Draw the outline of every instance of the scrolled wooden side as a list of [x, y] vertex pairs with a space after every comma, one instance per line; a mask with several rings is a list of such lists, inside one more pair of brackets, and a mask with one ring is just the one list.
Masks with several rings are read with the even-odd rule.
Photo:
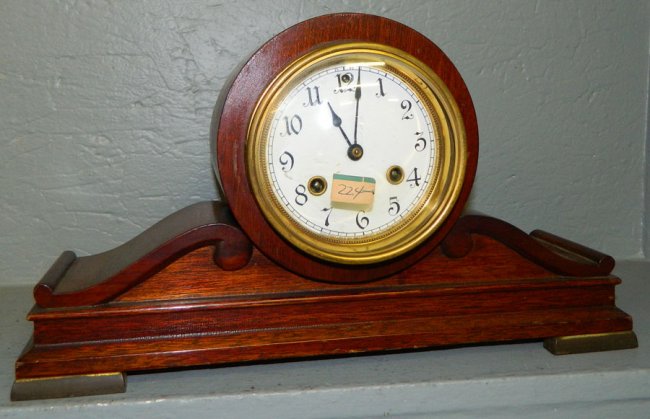
[[63, 307], [74, 307], [98, 304], [109, 301], [150, 277], [180, 257], [198, 248], [211, 245], [215, 246], [214, 263], [224, 270], [234, 270], [242, 268], [249, 262], [252, 252], [252, 247], [248, 239], [238, 227], [224, 203], [208, 201], [195, 204], [185, 208], [169, 216], [128, 242], [114, 249], [96, 255], [77, 258], [72, 252], [65, 252], [36, 286], [34, 290], [36, 304], [42, 308]]
[[70, 266], [78, 259], [74, 252], [68, 250], [63, 252], [47, 271], [39, 282], [35, 287], [33, 293], [36, 301], [47, 299], [54, 291]]
[[461, 217], [452, 230], [442, 243], [441, 249], [446, 256], [453, 258], [460, 258], [466, 256], [473, 248], [472, 234], [478, 234], [488, 236], [502, 243], [522, 256], [552, 272], [563, 275], [579, 277], [605, 276], [611, 273], [615, 263], [613, 258], [597, 251], [543, 231], [537, 230], [529, 234], [510, 224], [497, 218], [476, 214], [472, 214]]

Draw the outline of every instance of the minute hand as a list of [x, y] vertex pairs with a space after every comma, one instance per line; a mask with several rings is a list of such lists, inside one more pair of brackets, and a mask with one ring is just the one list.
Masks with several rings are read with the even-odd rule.
[[361, 77], [361, 67], [358, 68], [357, 81], [357, 85], [355, 91], [356, 108], [355, 112], [354, 139], [354, 144], [357, 144], [357, 130], [358, 124], [359, 108], [359, 104], [361, 96], [360, 75]]
[[342, 121], [340, 117], [336, 114], [331, 105], [328, 101], [327, 103], [332, 115], [332, 120], [334, 127], [340, 128], [339, 129], [345, 140], [350, 147], [353, 145], [346, 134], [341, 125]]

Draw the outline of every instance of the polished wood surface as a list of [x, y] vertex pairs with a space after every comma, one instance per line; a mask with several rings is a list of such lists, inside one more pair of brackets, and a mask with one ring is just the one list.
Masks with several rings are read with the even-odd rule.
[[108, 301], [144, 280], [181, 256], [197, 248], [211, 244], [215, 248], [213, 262], [226, 271], [240, 268], [248, 263], [253, 249], [247, 238], [236, 225], [226, 205], [220, 202], [202, 202], [185, 208], [172, 215], [121, 246], [106, 252], [91, 256], [77, 258], [73, 252], [65, 251], [48, 271], [34, 289], [36, 303], [41, 307], [62, 307], [91, 305]]
[[[241, 232], [221, 203], [205, 202], [170, 216], [133, 241], [146, 240], [148, 252], [140, 256], [130, 245], [113, 250], [114, 260], [131, 262], [125, 269], [114, 269], [111, 259], [88, 257], [84, 263], [93, 281], [70, 268], [76, 261], [65, 255], [36, 287], [37, 297], [47, 285], [49, 297], [34, 307], [27, 318], [34, 323], [34, 337], [16, 363], [16, 379], [20, 379], [130, 371], [311, 356], [317, 356], [513, 340], [546, 339], [551, 337], [631, 331], [633, 319], [615, 307], [615, 287], [621, 281], [610, 274], [610, 257], [540, 231], [531, 236], [496, 218], [472, 215], [461, 218], [444, 243], [411, 268], [384, 279], [362, 283], [330, 283], [311, 280], [288, 272], [239, 240], [223, 241], [223, 230], [238, 238]], [[238, 261], [239, 269], [227, 270], [214, 264], [214, 254], [224, 253]], [[117, 281], [130, 266], [148, 266], [147, 274], [132, 281]], [[208, 230], [216, 236], [189, 244], [186, 238], [191, 231], [201, 231], [207, 225], [221, 227]], [[165, 261], [150, 255], [164, 245], [171, 246], [170, 241], [180, 243]], [[116, 272], [97, 283], [95, 272]], [[553, 245], [541, 244], [537, 235]], [[189, 230], [185, 233], [178, 230], [180, 224]], [[179, 216], [193, 219], [180, 223]], [[100, 291], [105, 285], [111, 292]], [[218, 247], [225, 242], [229, 248]]]
[[480, 234], [494, 238], [517, 252], [529, 260], [556, 273], [572, 276], [592, 276], [607, 275], [613, 270], [615, 262], [612, 257], [581, 245], [540, 230], [533, 231], [529, 235], [510, 224], [488, 216], [474, 214], [465, 216], [455, 226], [453, 231], [442, 244], [442, 252], [451, 257], [463, 257], [471, 251], [473, 244], [471, 234]]
[[[442, 239], [460, 216], [470, 192], [476, 169], [478, 154], [478, 131], [475, 112], [469, 92], [460, 74], [446, 55], [433, 43], [421, 34], [402, 24], [382, 17], [359, 14], [347, 13], [317, 17], [298, 24], [277, 35], [258, 50], [245, 64], [228, 88], [224, 88], [213, 117], [211, 133], [213, 141], [213, 151], [224, 195], [227, 199], [235, 217], [244, 231], [258, 249], [271, 260], [285, 268], [302, 276], [333, 282], [344, 281], [362, 282], [388, 276], [409, 266], [429, 253]], [[456, 99], [464, 122], [467, 139], [467, 168], [459, 198], [447, 220], [424, 244], [413, 251], [390, 261], [369, 266], [344, 266], [323, 262], [309, 256], [285, 242], [273, 229], [263, 216], [253, 196], [247, 177], [245, 155], [245, 145], [248, 127], [257, 99], [279, 72], [296, 59], [311, 50], [329, 43], [342, 41], [361, 41], [385, 44], [409, 53], [428, 65], [442, 80]]]

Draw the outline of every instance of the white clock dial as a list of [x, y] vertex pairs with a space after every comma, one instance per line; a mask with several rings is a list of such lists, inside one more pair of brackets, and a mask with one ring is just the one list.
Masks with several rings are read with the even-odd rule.
[[266, 135], [265, 166], [274, 197], [281, 207], [296, 224], [314, 234], [335, 239], [375, 237], [389, 232], [391, 228], [409, 218], [419, 207], [430, 188], [436, 165], [436, 130], [427, 101], [416, 89], [383, 61], [330, 65], [313, 72], [291, 88], [279, 101]]

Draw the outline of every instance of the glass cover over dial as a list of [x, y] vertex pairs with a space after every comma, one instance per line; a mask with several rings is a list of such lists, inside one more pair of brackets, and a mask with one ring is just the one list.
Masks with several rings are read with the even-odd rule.
[[379, 46], [347, 44], [323, 49], [303, 57], [278, 76], [260, 100], [249, 128], [247, 154], [250, 182], [259, 205], [268, 220], [283, 237], [301, 250], [329, 261], [349, 264], [372, 263], [391, 258], [415, 247], [437, 228], [454, 202], [462, 180], [463, 157], [462, 124], [455, 102], [448, 100], [445, 87], [433, 73], [411, 57]]

